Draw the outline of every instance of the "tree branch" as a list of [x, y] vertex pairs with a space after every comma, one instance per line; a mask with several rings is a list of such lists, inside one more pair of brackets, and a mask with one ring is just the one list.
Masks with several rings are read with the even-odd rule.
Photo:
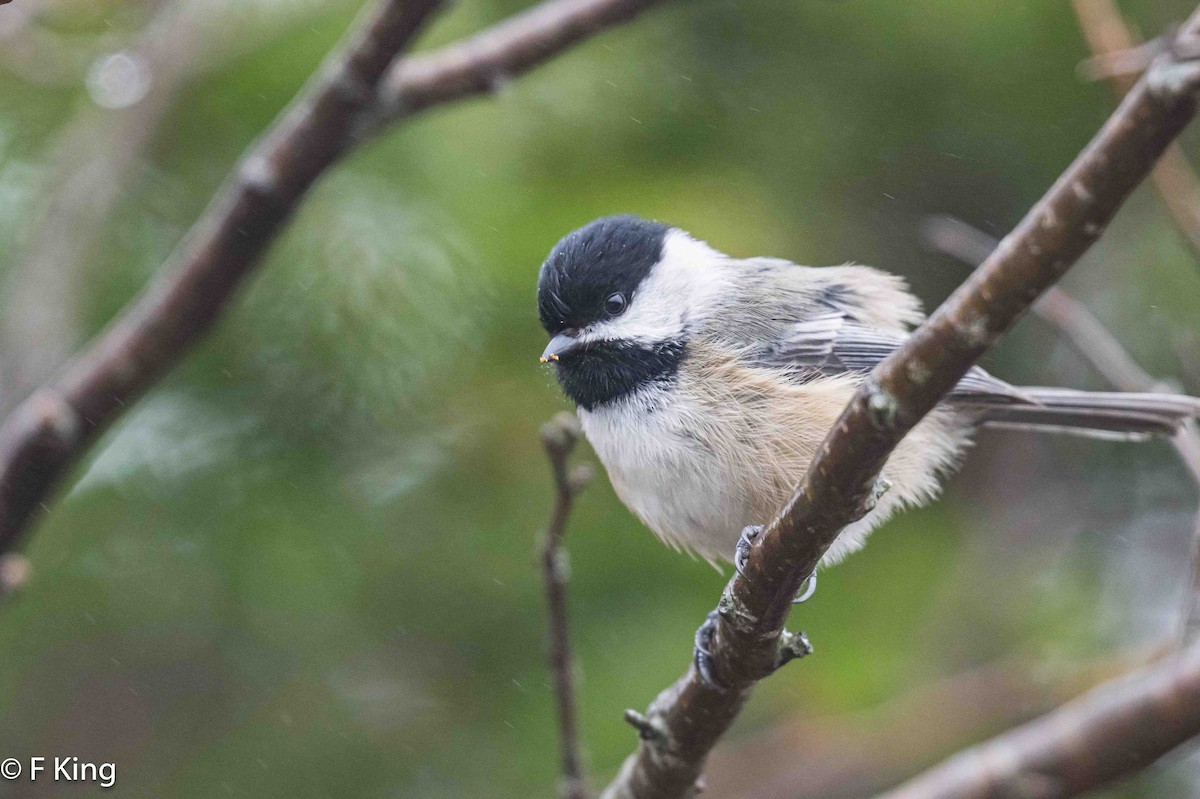
[[548, 607], [550, 639], [549, 659], [557, 705], [563, 780], [560, 792], [561, 799], [587, 799], [589, 795], [583, 773], [574, 689], [573, 664], [570, 647], [566, 590], [569, 577], [569, 566], [563, 545], [567, 521], [576, 496], [592, 477], [591, 469], [584, 465], [569, 469], [569, 458], [581, 435], [577, 419], [569, 413], [561, 413], [542, 427], [541, 437], [550, 462], [555, 483], [555, 503], [543, 543], [541, 562]]
[[409, 56], [395, 65], [381, 88], [377, 118], [371, 127], [398, 120], [434, 106], [494, 91], [512, 79], [551, 59], [565, 50], [609, 28], [632, 20], [638, 13], [655, 4], [656, 0], [556, 0], [538, 5], [474, 36], [427, 54]]
[[[12, 412], [0, 428], [0, 551], [11, 549], [72, 464], [80, 458], [99, 433], [175, 365], [219, 317], [319, 176], [360, 142], [375, 118], [384, 77], [425, 20], [442, 0], [383, 0], [371, 17], [244, 159], [149, 287], [90, 346], [68, 363], [61, 375], [38, 389]], [[511, 64], [513, 75], [631, 15], [655, 0], [551, 0], [471, 40], [510, 45], [514, 53], [488, 50], [498, 63]], [[458, 75], [460, 44], [420, 58], [427, 67], [417, 71], [441, 86], [433, 65], [443, 64], [447, 75]]]
[[[645, 723], [659, 734], [645, 737], [602, 796], [606, 799], [672, 799], [693, 794], [708, 753], [745, 704], [756, 682], [797, 654], [796, 639], [783, 631], [792, 596], [811, 574], [842, 528], [867, 513], [883, 487], [878, 474], [895, 446], [942, 398], [1001, 334], [1017, 321], [1040, 294], [1055, 283], [1100, 234], [1124, 201], [1151, 169], [1156, 160], [1193, 117], [1200, 65], [1169, 53], [1160, 56], [1089, 145], [1015, 229], [955, 293], [864, 381], [822, 446], [790, 501], [755, 539], [743, 574], [730, 580], [718, 606], [719, 618], [710, 648], [716, 668], [727, 688], [722, 691], [703, 682], [692, 668], [651, 703]], [[1193, 37], [1200, 28], [1198, 10], [1182, 31]]]
[[[1179, 145], [1172, 144], [1151, 173], [1151, 182], [1176, 226], [1195, 252], [1200, 256], [1200, 182]], [[1114, 0], [1071, 0], [1076, 16], [1088, 45], [1096, 59], [1111, 59], [1123, 53], [1139, 52], [1145, 47], [1124, 20]], [[1105, 75], [1119, 100], [1131, 89], [1136, 79], [1136, 72], [1117, 70]]]
[[1200, 648], [1194, 646], [1161, 662], [1109, 683], [1040, 718], [953, 757], [879, 799], [1006, 799], [1010, 797], [1069, 797], [1095, 789], [1140, 770], [1200, 733]]

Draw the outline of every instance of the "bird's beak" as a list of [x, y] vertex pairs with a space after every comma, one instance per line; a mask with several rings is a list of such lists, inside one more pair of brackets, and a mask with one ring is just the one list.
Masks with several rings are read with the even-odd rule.
[[551, 339], [540, 358], [540, 363], [546, 363], [552, 361], [557, 361], [562, 357], [577, 349], [580, 345], [579, 339], [560, 332]]

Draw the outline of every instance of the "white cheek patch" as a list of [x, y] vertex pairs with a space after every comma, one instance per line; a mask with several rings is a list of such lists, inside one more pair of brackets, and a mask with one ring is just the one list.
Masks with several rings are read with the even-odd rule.
[[580, 336], [583, 341], [623, 339], [648, 344], [681, 338], [693, 317], [709, 308], [725, 289], [729, 278], [723, 264], [727, 257], [678, 229], [672, 229], [666, 236], [661, 259], [635, 291], [630, 305], [622, 315], [613, 319], [593, 324]]

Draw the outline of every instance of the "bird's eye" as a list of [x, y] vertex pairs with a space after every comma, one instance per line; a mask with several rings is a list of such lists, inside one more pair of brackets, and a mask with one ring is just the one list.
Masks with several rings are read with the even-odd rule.
[[607, 315], [611, 317], [619, 315], [626, 309], [627, 303], [625, 296], [621, 293], [614, 293], [607, 298], [605, 302], [605, 311]]

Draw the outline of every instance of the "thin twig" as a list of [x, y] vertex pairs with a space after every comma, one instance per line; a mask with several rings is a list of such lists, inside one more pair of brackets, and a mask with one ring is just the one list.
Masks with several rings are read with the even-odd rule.
[[549, 664], [553, 679], [557, 707], [562, 769], [561, 799], [588, 799], [589, 794], [583, 772], [569, 633], [569, 619], [566, 593], [569, 571], [567, 554], [563, 547], [567, 521], [575, 499], [591, 478], [591, 469], [585, 465], [569, 468], [569, 458], [581, 435], [577, 419], [569, 413], [561, 413], [541, 428], [541, 437], [549, 459], [555, 484], [555, 502], [544, 539], [541, 555], [541, 564], [547, 600], [550, 638], [549, 649]]
[[[1096, 371], [1115, 388], [1132, 392], [1173, 390], [1170, 384], [1156, 379], [1139, 366], [1120, 343], [1084, 305], [1059, 287], [1051, 287], [1033, 307], [1033, 312], [1058, 330]], [[923, 237], [931, 248], [956, 258], [976, 268], [1000, 244], [996, 239], [958, 219], [946, 215], [927, 218], [923, 226]], [[1200, 634], [1200, 510], [1197, 510], [1193, 527], [1190, 583], [1178, 625], [1180, 644], [1188, 644]], [[1172, 440], [1172, 446], [1200, 493], [1200, 433], [1194, 423], [1188, 423]]]
[[[937, 405], [992, 343], [1018, 320], [1041, 293], [1054, 284], [1102, 232], [1119, 208], [1195, 114], [1200, 62], [1180, 60], [1172, 53], [1160, 56], [1098, 134], [1018, 226], [952, 296], [865, 380], [825, 441], [790, 501], [755, 539], [742, 575], [735, 575], [723, 593], [709, 651], [725, 689], [707, 684], [692, 668], [656, 698], [646, 715], [647, 723], [662, 735], [642, 742], [603, 795], [607, 799], [671, 799], [694, 795], [707, 755], [743, 707], [756, 683], [805, 650], [802, 639], [785, 633], [783, 627], [794, 596], [843, 528], [868, 513], [885, 485], [877, 476], [899, 441]], [[1200, 9], [1182, 29], [1185, 36], [1200, 32]]]
[[[312, 85], [250, 151], [146, 291], [125, 309], [97, 340], [68, 363], [61, 375], [32, 393], [0, 425], [0, 552], [12, 548], [72, 465], [85, 453], [97, 435], [183, 358], [188, 349], [213, 326], [314, 183], [331, 165], [362, 142], [366, 130], [377, 124], [382, 81], [422, 22], [440, 5], [440, 0], [386, 0], [348, 46], [333, 56]], [[498, 26], [496, 37], [480, 36], [513, 47], [514, 55], [488, 52], [509, 67], [509, 78], [574, 44], [626, 19], [657, 0], [549, 0], [536, 8]], [[453, 45], [420, 58], [421, 72], [432, 86], [446, 86], [461, 79], [460, 45]], [[438, 103], [466, 95], [435, 94]], [[522, 34], [522, 19], [532, 30]]]
[[1096, 54], [1080, 62], [1078, 69], [1081, 76], [1088, 81], [1112, 80], [1118, 78], [1127, 78], [1134, 79], [1146, 69], [1156, 56], [1162, 53], [1166, 43], [1161, 39], [1155, 39], [1128, 49]]
[[1011, 797], [1067, 797], [1085, 793], [1137, 772], [1200, 733], [1200, 647], [1193, 646], [1162, 661], [1107, 684], [1042, 717], [956, 755], [879, 799], [1007, 799]]
[[[1151, 174], [1151, 182], [1176, 226], [1195, 252], [1200, 256], [1200, 182], [1179, 145], [1173, 143], [1163, 155]], [[1147, 57], [1152, 58], [1156, 50], [1164, 48], [1162, 43], [1143, 43], [1123, 18], [1114, 0], [1071, 0], [1082, 31], [1096, 61], [1110, 61], [1124, 54], [1135, 54], [1144, 70]], [[1141, 70], [1117, 69], [1105, 75], [1118, 99], [1124, 96], [1133, 86]]]
[[397, 63], [381, 88], [376, 126], [397, 120], [428, 108], [476, 95], [494, 92], [514, 78], [553, 58], [565, 50], [609, 28], [630, 21], [641, 12], [655, 4], [658, 0], [555, 0], [537, 5], [478, 34], [430, 53], [410, 56]]
[[[1168, 385], [1154, 378], [1136, 363], [1121, 344], [1085, 306], [1058, 286], [1049, 288], [1034, 305], [1033, 312], [1056, 328], [1098, 374], [1114, 386], [1126, 391], [1155, 391], [1170, 390]], [[955, 217], [940, 215], [927, 218], [922, 227], [922, 239], [931, 249], [953, 257], [971, 267], [979, 267], [999, 244], [999, 240]]]

